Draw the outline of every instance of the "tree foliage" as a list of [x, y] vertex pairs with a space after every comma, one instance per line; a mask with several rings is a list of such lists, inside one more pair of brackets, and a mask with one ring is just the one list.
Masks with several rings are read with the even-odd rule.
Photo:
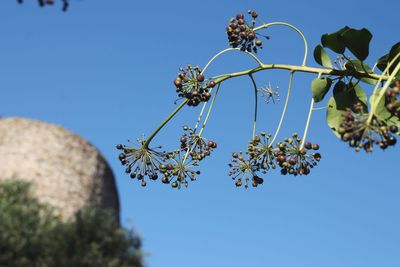
[[139, 267], [143, 266], [140, 251], [140, 239], [130, 231], [120, 227], [112, 211], [96, 209], [85, 209], [78, 211], [73, 219], [64, 223], [56, 214], [54, 209], [47, 205], [42, 204], [29, 193], [30, 184], [25, 182], [9, 180], [0, 183], [0, 266], [27, 267], [72, 267]]

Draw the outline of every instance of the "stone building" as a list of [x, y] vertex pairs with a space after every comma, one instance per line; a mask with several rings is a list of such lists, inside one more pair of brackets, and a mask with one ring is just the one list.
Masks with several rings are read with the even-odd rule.
[[117, 216], [119, 216], [119, 200], [113, 173], [105, 159], [95, 147], [82, 138], [59, 126], [40, 121], [23, 118], [0, 118], [0, 180], [10, 178], [31, 181], [33, 192], [42, 202], [48, 203], [57, 208], [64, 219], [68, 219], [79, 209], [83, 207], [89, 207], [110, 208], [116, 211]]

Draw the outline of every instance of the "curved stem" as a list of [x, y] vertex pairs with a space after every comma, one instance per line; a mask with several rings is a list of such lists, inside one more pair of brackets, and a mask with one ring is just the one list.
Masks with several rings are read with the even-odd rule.
[[281, 117], [276, 131], [269, 146], [272, 146], [276, 139], [278, 135], [284, 119], [286, 112], [288, 104], [291, 91], [293, 79], [294, 73], [292, 70], [290, 73], [289, 82], [286, 99], [285, 98], [285, 102]]
[[[238, 51], [243, 52], [238, 48], [230, 48], [223, 50], [218, 53], [212, 58], [211, 59], [206, 65], [202, 71], [201, 74], [204, 74], [207, 69], [211, 63], [217, 59], [218, 57], [227, 52], [232, 51]], [[246, 51], [245, 53], [249, 55], [255, 59], [259, 66], [263, 65], [263, 64], [259, 58], [252, 53]]]
[[[206, 65], [202, 71], [201, 74], [204, 74], [207, 69], [213, 61], [214, 61], [220, 56], [227, 52], [232, 51], [239, 51], [243, 52], [240, 49], [236, 48], [229, 48], [224, 50], [223, 50], [216, 54]], [[195, 132], [200, 122], [205, 110], [207, 103], [205, 102], [202, 107], [201, 111], [198, 117], [196, 124], [194, 128], [194, 130]], [[253, 57], [259, 65], [260, 66], [263, 64], [253, 53], [245, 51], [245, 53]], [[212, 90], [212, 88], [210, 91], [211, 94]]]
[[277, 69], [288, 70], [294, 72], [299, 72], [312, 73], [324, 75], [341, 77], [346, 76], [353, 76], [356, 78], [369, 78], [377, 80], [381, 79], [382, 80], [388, 80], [388, 76], [376, 74], [371, 74], [363, 72], [359, 72], [355, 70], [351, 70], [347, 69], [343, 70], [333, 69], [328, 69], [312, 67], [292, 65], [282, 64], [263, 64], [263, 65], [255, 68], [233, 73], [220, 75], [219, 78], [215, 79], [215, 83], [220, 83], [231, 78], [243, 76], [255, 73], [261, 71], [271, 69]]
[[207, 114], [200, 131], [199, 134], [200, 137], [202, 133], [203, 132], [207, 122], [211, 113], [211, 111], [213, 107], [218, 93], [220, 88], [220, 84], [218, 84], [217, 88], [212, 100], [209, 108]]
[[[388, 88], [395, 77], [400, 70], [400, 64], [399, 62], [390, 76], [389, 76], [384, 85], [380, 90], [378, 96], [375, 98], [373, 103], [371, 103], [371, 111], [368, 118], [367, 123], [367, 125], [369, 125], [371, 121], [376, 110], [376, 108], [384, 95], [387, 89]], [[398, 58], [400, 58], [400, 53], [395, 56], [391, 62], [390, 61], [381, 76], [378, 80], [374, 89], [372, 95], [377, 95], [380, 82], [384, 79], [382, 77], [387, 73]]]
[[[205, 102], [205, 104], [204, 102], [200, 113], [198, 117], [194, 128], [193, 130], [195, 133], [197, 129], [199, 125], [199, 123], [200, 123], [204, 113], [206, 105], [207, 105], [207, 102]], [[214, 88], [211, 88], [210, 93], [212, 93], [212, 89]]]
[[[302, 140], [300, 146], [300, 150], [302, 150], [304, 146], [305, 140], [306, 140], [309, 127], [309, 126], [311, 119], [312, 112], [314, 111], [314, 104], [315, 102], [313, 97], [311, 97], [311, 101], [310, 106], [306, 123], [305, 129], [304, 131]], [[321, 76], [321, 74], [318, 74], [318, 78], [322, 77]]]
[[252, 138], [254, 139], [256, 131], [257, 118], [258, 104], [258, 100], [257, 87], [256, 83], [252, 74], [249, 74], [249, 76], [253, 84], [255, 96], [255, 103], [254, 114], [253, 129]]
[[[201, 137], [202, 133], [203, 132], [207, 122], [211, 113], [212, 107], [214, 106], [215, 100], [219, 91], [220, 87], [220, 84], [218, 84], [216, 91], [212, 99], [209, 109], [208, 109], [206, 117], [201, 128], [198, 136]], [[185, 154], [183, 161], [183, 163], [186, 162], [188, 156], [190, 152], [190, 149], [188, 149]]]
[[306, 140], [309, 127], [311, 119], [311, 116], [314, 110], [313, 108], [314, 106], [314, 100], [312, 97], [311, 100], [309, 111], [305, 128], [303, 135], [302, 142], [301, 140], [300, 150], [302, 150], [304, 146], [305, 140]]
[[176, 114], [188, 101], [187, 99], [182, 102], [181, 103], [160, 125], [149, 137], [144, 144], [143, 147], [148, 148], [150, 143], [154, 137], [168, 122], [169, 121], [173, 118]]
[[270, 26], [279, 25], [288, 27], [296, 31], [301, 37], [303, 41], [304, 45], [304, 55], [303, 59], [302, 66], [305, 66], [306, 64], [307, 57], [308, 53], [308, 44], [306, 39], [303, 33], [296, 27], [288, 23], [282, 22], [270, 22], [272, 23], [265, 24], [258, 27], [254, 28], [254, 31], [257, 31], [262, 29], [266, 29], [270, 27]]

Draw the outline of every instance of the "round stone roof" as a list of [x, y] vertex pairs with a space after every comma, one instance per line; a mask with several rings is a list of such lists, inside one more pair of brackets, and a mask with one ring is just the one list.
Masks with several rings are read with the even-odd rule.
[[119, 200], [113, 173], [105, 159], [95, 147], [79, 136], [59, 126], [35, 120], [23, 118], [0, 118], [0, 180], [10, 178], [31, 181], [34, 195], [38, 197], [41, 202], [48, 203], [57, 208], [64, 219], [68, 219], [78, 210], [84, 207], [111, 208], [116, 211], [116, 215], [119, 216]]

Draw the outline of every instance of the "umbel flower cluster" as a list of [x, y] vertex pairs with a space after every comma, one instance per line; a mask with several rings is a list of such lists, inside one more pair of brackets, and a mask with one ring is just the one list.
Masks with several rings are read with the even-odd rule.
[[[265, 23], [256, 27], [256, 23], [259, 16], [256, 12], [249, 10], [247, 15], [240, 13], [231, 18], [226, 28], [229, 47], [219, 52], [208, 61], [203, 70], [194, 64], [180, 69], [173, 82], [178, 98], [175, 108], [151, 134], [147, 139], [140, 138], [137, 145], [116, 145], [120, 152], [119, 159], [127, 174], [134, 180], [139, 181], [143, 187], [150, 181], [158, 180], [175, 188], [187, 187], [190, 181], [196, 181], [200, 172], [198, 168], [201, 162], [211, 156], [218, 143], [203, 136], [203, 132], [211, 114], [219, 92], [225, 81], [239, 77], [246, 77], [250, 79], [254, 95], [253, 136], [244, 152], [236, 152], [232, 154], [229, 176], [233, 179], [236, 187], [256, 187], [264, 183], [265, 176], [272, 170], [278, 169], [281, 175], [301, 176], [310, 174], [320, 161], [319, 144], [306, 141], [313, 112], [324, 108], [316, 108], [314, 104], [323, 101], [329, 91], [333, 91], [326, 105], [326, 120], [333, 133], [357, 151], [362, 149], [370, 153], [375, 145], [385, 149], [396, 144], [400, 125], [400, 82], [398, 82], [400, 69], [400, 43], [395, 44], [387, 54], [379, 58], [372, 70], [366, 62], [369, 52], [369, 45], [373, 35], [366, 29], [354, 29], [346, 26], [338, 31], [322, 35], [320, 44], [315, 47], [313, 54], [315, 61], [324, 68], [306, 66], [308, 54], [308, 43], [303, 33], [293, 25], [280, 21]], [[292, 65], [267, 62], [263, 62], [257, 54], [263, 46], [262, 37], [268, 41], [269, 37], [259, 33], [273, 26], [281, 26], [295, 31], [303, 41], [304, 49], [302, 65]], [[290, 137], [277, 142], [288, 105], [294, 78], [298, 72], [311, 73], [317, 76], [311, 83], [310, 105], [302, 139], [295, 133]], [[278, 125], [273, 137], [263, 132], [256, 136], [259, 107], [259, 97], [264, 98], [266, 104], [277, 103], [280, 99], [279, 87], [273, 88], [267, 80], [267, 87], [257, 87], [256, 74], [271, 69], [277, 69], [289, 71], [289, 82]], [[202, 104], [194, 127], [184, 126], [176, 149], [161, 152], [161, 147], [150, 147], [151, 142], [164, 126], [171, 121], [180, 110], [187, 106], [196, 107]], [[257, 62], [253, 68], [209, 77], [205, 77], [205, 71], [217, 58], [231, 51], [237, 51]], [[372, 94], [364, 93], [363, 83], [375, 85]], [[329, 58], [331, 53], [337, 54], [339, 58], [336, 63]], [[377, 68], [382, 73], [375, 73]], [[369, 102], [366, 95], [370, 95]]]
[[115, 147], [121, 151], [119, 157], [120, 163], [126, 167], [125, 172], [129, 175], [131, 179], [137, 179], [144, 188], [147, 184], [146, 177], [150, 180], [156, 181], [160, 178], [163, 184], [170, 184], [174, 188], [188, 187], [188, 181], [195, 181], [200, 173], [200, 171], [195, 169], [203, 159], [210, 155], [217, 146], [216, 142], [207, 139], [202, 137], [187, 125], [183, 127], [185, 132], [180, 139], [180, 148], [170, 152], [160, 151], [161, 147], [153, 148], [147, 148], [145, 138], [137, 140], [138, 146], [127, 146], [119, 144]]
[[210, 99], [211, 95], [209, 90], [215, 86], [215, 82], [209, 79], [206, 79], [198, 66], [191, 67], [193, 66], [187, 64], [187, 68], [180, 68], [180, 72], [174, 81], [174, 85], [176, 86], [176, 91], [180, 98], [185, 98], [188, 100], [187, 105], [190, 106], [196, 106], [202, 102], [206, 102]]
[[374, 145], [378, 145], [381, 149], [385, 149], [396, 144], [397, 140], [395, 136], [399, 129], [396, 125], [387, 126], [386, 122], [373, 115], [370, 120], [370, 113], [364, 112], [363, 103], [356, 103], [352, 109], [348, 109], [342, 116], [343, 120], [338, 131], [343, 141], [348, 142], [350, 147], [352, 147], [357, 151], [363, 149], [367, 152], [372, 152]]
[[[262, 42], [257, 36], [258, 34], [254, 31], [254, 27], [256, 23], [256, 18], [259, 16], [256, 12], [249, 10], [248, 13], [252, 18], [251, 25], [246, 22], [244, 14], [237, 14], [235, 18], [232, 18], [226, 28], [226, 30], [228, 37], [229, 44], [234, 48], [239, 47], [242, 51], [253, 52], [257, 54], [258, 48], [262, 48]], [[264, 37], [268, 39], [270, 37]]]
[[319, 150], [319, 145], [308, 142], [304, 142], [304, 147], [301, 146], [301, 140], [295, 132], [291, 138], [287, 138], [282, 142], [278, 142], [275, 147], [270, 144], [271, 135], [267, 135], [263, 131], [260, 136], [256, 136], [250, 141], [245, 154], [241, 150], [239, 153], [235, 152], [232, 155], [232, 160], [228, 165], [231, 169], [229, 174], [235, 182], [236, 187], [240, 187], [244, 184], [244, 188], [248, 188], [250, 180], [253, 188], [263, 183], [263, 178], [260, 177], [261, 174], [265, 174], [271, 169], [280, 168], [283, 175], [287, 174], [296, 176], [299, 175], [308, 175], [310, 171], [321, 160], [321, 154], [317, 152], [311, 153], [312, 150]]

